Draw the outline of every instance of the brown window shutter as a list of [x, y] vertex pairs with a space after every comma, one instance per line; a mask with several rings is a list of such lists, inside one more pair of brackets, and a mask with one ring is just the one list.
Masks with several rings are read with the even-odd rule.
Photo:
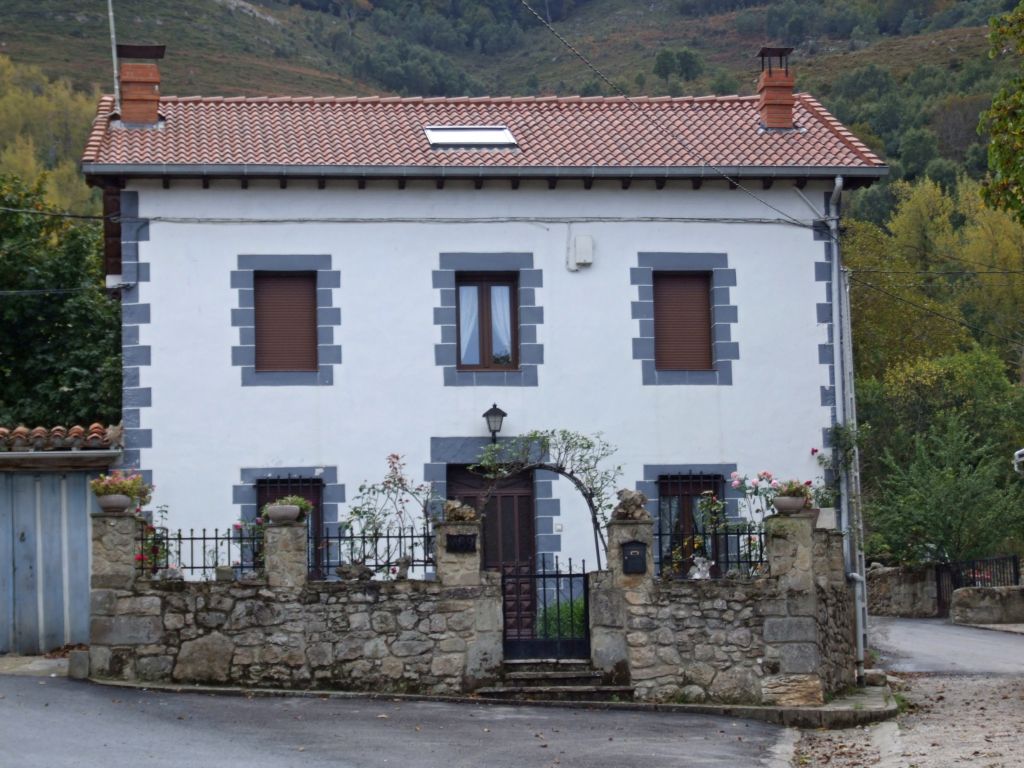
[[711, 330], [710, 275], [706, 273], [656, 273], [654, 277], [654, 311], [655, 365], [658, 370], [709, 370], [713, 368]]
[[256, 371], [314, 371], [318, 369], [317, 353], [316, 278], [313, 272], [258, 272], [254, 275]]

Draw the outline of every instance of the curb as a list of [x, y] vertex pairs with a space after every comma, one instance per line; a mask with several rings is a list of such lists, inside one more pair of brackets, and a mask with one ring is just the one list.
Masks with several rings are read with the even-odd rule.
[[844, 707], [834, 703], [820, 707], [791, 707], [740, 705], [682, 704], [633, 702], [515, 700], [471, 696], [383, 693], [306, 689], [244, 688], [233, 686], [187, 685], [160, 683], [145, 683], [89, 678], [86, 682], [104, 686], [171, 693], [196, 693], [210, 695], [255, 697], [281, 697], [347, 700], [434, 702], [512, 707], [530, 706], [534, 707], [711, 715], [755, 720], [788, 727], [835, 729], [852, 727], [884, 721], [897, 716], [898, 707], [887, 685], [883, 690], [883, 707], [859, 708], [854, 705]]

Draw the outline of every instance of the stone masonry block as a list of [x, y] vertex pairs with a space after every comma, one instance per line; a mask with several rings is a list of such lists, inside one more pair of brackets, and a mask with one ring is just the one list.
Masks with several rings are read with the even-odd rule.
[[769, 643], [805, 642], [812, 643], [816, 642], [817, 636], [817, 629], [815, 620], [810, 617], [773, 617], [765, 619], [764, 628], [764, 640]]
[[162, 619], [158, 616], [116, 616], [114, 617], [93, 617], [91, 621], [90, 632], [91, 643], [105, 646], [151, 644], [159, 642], [163, 634]]

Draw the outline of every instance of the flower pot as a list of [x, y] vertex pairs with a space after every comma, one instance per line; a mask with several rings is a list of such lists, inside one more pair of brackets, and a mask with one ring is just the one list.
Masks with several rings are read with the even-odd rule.
[[792, 515], [802, 510], [806, 507], [807, 501], [805, 497], [799, 496], [776, 496], [773, 501], [773, 506], [780, 515]]
[[269, 505], [265, 508], [265, 512], [271, 523], [276, 524], [294, 522], [298, 520], [300, 512], [300, 506], [284, 504], [282, 505]]
[[132, 498], [123, 494], [108, 494], [96, 496], [98, 506], [105, 512], [109, 514], [125, 514], [132, 504]]

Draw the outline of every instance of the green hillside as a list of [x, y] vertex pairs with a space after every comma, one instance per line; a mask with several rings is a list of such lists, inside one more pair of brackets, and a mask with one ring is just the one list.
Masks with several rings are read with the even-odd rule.
[[[164, 93], [181, 95], [334, 94], [399, 93], [409, 95], [509, 94], [666, 94], [751, 93], [757, 76], [756, 50], [766, 42], [792, 44], [799, 87], [813, 91], [866, 141], [894, 163], [894, 176], [913, 179], [925, 174], [946, 184], [963, 170], [978, 178], [984, 172], [984, 140], [975, 134], [978, 113], [986, 107], [1004, 72], [987, 55], [987, 18], [1014, 5], [1006, 0], [856, 0], [753, 2], [749, 0], [534, 0], [535, 9], [615, 83], [610, 87], [573, 55], [517, 0], [180, 0], [176, 3], [119, 0], [117, 7], [119, 41], [167, 43], [168, 55], [162, 65]], [[105, 0], [8, 0], [0, 6], [0, 51], [18, 64], [38, 65], [47, 76], [66, 79], [80, 92], [110, 91], [111, 71]], [[893, 201], [880, 190], [864, 203], [863, 214], [881, 222]], [[0, 148], [12, 138], [0, 135]]]

